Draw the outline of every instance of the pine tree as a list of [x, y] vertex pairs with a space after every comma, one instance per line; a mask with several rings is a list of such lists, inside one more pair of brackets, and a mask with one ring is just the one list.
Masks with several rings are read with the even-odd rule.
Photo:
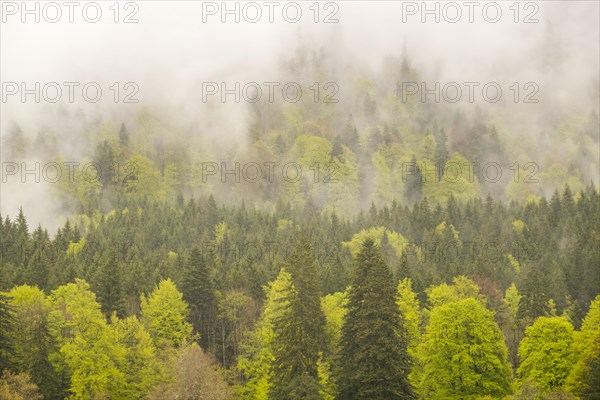
[[211, 344], [212, 333], [214, 319], [215, 297], [213, 282], [208, 264], [204, 254], [202, 254], [199, 248], [194, 248], [191, 253], [189, 260], [185, 265], [183, 273], [181, 288], [183, 293], [184, 299], [190, 305], [193, 325], [196, 331], [200, 333], [200, 344], [204, 349], [208, 349]]
[[274, 321], [273, 328], [274, 334], [272, 347], [275, 360], [272, 367], [271, 384], [269, 391], [269, 398], [274, 400], [315, 399], [322, 399], [317, 363], [319, 359], [319, 354], [324, 348], [324, 336], [325, 318], [320, 303], [318, 275], [311, 247], [306, 236], [302, 235], [294, 252], [290, 257], [287, 263], [287, 267], [292, 277], [292, 283], [295, 290], [290, 291], [289, 312], [282, 315]]
[[338, 400], [407, 399], [415, 398], [413, 390], [408, 380], [410, 360], [407, 350], [408, 340], [401, 313], [396, 304], [396, 289], [389, 270], [382, 257], [380, 250], [372, 240], [366, 240], [356, 259], [355, 271], [348, 294], [348, 304], [346, 317], [342, 328], [340, 356], [337, 361], [337, 370]]
[[8, 361], [12, 352], [11, 338], [13, 325], [13, 317], [9, 303], [10, 298], [0, 292], [0, 370], [3, 370], [9, 367]]
[[415, 173], [406, 176], [406, 181], [405, 198], [409, 205], [410, 204], [417, 203], [421, 201], [423, 194], [423, 185], [422, 174], [419, 166], [418, 165], [416, 157], [413, 155], [411, 162], [415, 169]]
[[125, 148], [128, 147], [129, 143], [129, 136], [125, 127], [124, 123], [122, 123], [120, 128], [119, 135], [119, 142], [121, 146]]
[[447, 146], [447, 136], [443, 128], [441, 130], [436, 138], [436, 152], [435, 159], [438, 169], [438, 182], [443, 175], [443, 171], [447, 160], [449, 158]]
[[521, 289], [522, 297], [518, 313], [518, 319], [530, 318], [532, 321], [541, 316], [545, 316], [549, 310], [548, 307], [548, 302], [549, 298], [546, 292], [546, 286], [541, 272], [537, 264], [532, 264], [524, 279], [523, 288]]
[[116, 254], [111, 252], [96, 273], [95, 285], [95, 292], [97, 295], [98, 301], [101, 305], [104, 315], [108, 317], [115, 311], [120, 319], [125, 316], [125, 303], [121, 270], [118, 263]]
[[99, 169], [98, 173], [100, 182], [101, 182], [103, 187], [109, 186], [113, 182], [114, 174], [115, 158], [112, 145], [106, 140], [99, 144], [96, 148], [94, 156], [94, 161]]

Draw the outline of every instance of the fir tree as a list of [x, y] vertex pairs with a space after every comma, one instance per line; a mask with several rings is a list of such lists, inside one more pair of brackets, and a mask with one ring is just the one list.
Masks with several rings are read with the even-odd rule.
[[98, 301], [101, 305], [103, 313], [108, 317], [115, 311], [120, 319], [125, 316], [125, 306], [122, 277], [117, 258], [114, 252], [111, 252], [98, 269], [96, 275], [95, 284], [95, 291]]
[[10, 298], [0, 292], [0, 370], [4, 370], [10, 366], [8, 361], [12, 352], [11, 338], [13, 325], [13, 317], [9, 302]]
[[289, 258], [286, 269], [291, 273], [294, 290], [290, 291], [289, 300], [289, 312], [285, 313], [275, 320], [273, 327], [274, 332], [273, 347], [274, 362], [272, 366], [271, 385], [268, 398], [277, 400], [312, 399], [321, 399], [317, 362], [319, 358], [319, 354], [324, 348], [324, 334], [325, 318], [321, 308], [318, 277], [316, 266], [311, 247], [306, 237], [302, 235], [293, 254]]
[[406, 178], [406, 184], [405, 195], [406, 201], [410, 204], [416, 203], [421, 201], [423, 194], [423, 183], [421, 170], [418, 165], [416, 157], [413, 155], [410, 165], [414, 165], [414, 174], [407, 174]]
[[211, 331], [214, 320], [215, 294], [210, 269], [205, 259], [206, 255], [201, 253], [200, 249], [194, 248], [191, 253], [189, 260], [186, 264], [183, 274], [181, 286], [184, 300], [190, 305], [193, 325], [196, 331], [200, 333], [200, 343], [203, 348], [208, 349], [211, 343], [209, 339], [213, 336]]
[[524, 280], [523, 287], [520, 291], [523, 295], [519, 308], [518, 315], [519, 319], [530, 318], [532, 321], [541, 316], [545, 316], [549, 310], [548, 305], [549, 298], [545, 290], [546, 286], [541, 272], [539, 268], [536, 264], [533, 264], [527, 273]]
[[124, 123], [122, 123], [120, 128], [119, 135], [119, 142], [121, 146], [125, 148], [128, 147], [129, 143], [129, 136], [125, 127]]
[[449, 158], [447, 146], [447, 136], [443, 128], [441, 130], [436, 138], [436, 152], [435, 159], [438, 170], [438, 181], [440, 181], [443, 175], [443, 171], [447, 160]]
[[408, 380], [410, 360], [407, 350], [408, 339], [402, 316], [396, 302], [396, 289], [389, 270], [383, 259], [380, 250], [372, 240], [366, 240], [357, 256], [354, 274], [348, 294], [347, 313], [343, 324], [340, 343], [341, 347], [337, 370], [338, 400], [407, 399], [415, 398], [412, 388]]

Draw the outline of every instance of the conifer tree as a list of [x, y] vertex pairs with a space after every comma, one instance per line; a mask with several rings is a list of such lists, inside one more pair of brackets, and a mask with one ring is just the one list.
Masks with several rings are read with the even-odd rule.
[[336, 398], [340, 400], [405, 399], [415, 398], [408, 378], [410, 359], [407, 352], [408, 338], [401, 313], [396, 303], [396, 289], [389, 270], [383, 259], [380, 250], [372, 240], [366, 240], [356, 259], [355, 269], [348, 295], [347, 313], [342, 329], [340, 344], [340, 355], [337, 361], [336, 379], [339, 390]]
[[208, 349], [210, 344], [211, 333], [214, 317], [215, 297], [213, 284], [209, 267], [206, 258], [197, 247], [192, 250], [188, 263], [185, 266], [181, 288], [183, 293], [184, 299], [190, 305], [193, 325], [196, 331], [200, 333], [200, 344], [204, 349]]
[[97, 295], [98, 301], [101, 305], [103, 313], [108, 317], [115, 311], [121, 319], [125, 314], [125, 304], [121, 274], [116, 254], [111, 251], [97, 271], [96, 276], [96, 280], [95, 291]]
[[8, 362], [10, 354], [12, 353], [11, 336], [13, 325], [13, 316], [9, 304], [10, 298], [0, 292], [0, 370], [3, 370], [9, 367]]
[[538, 265], [532, 264], [530, 269], [526, 274], [521, 292], [523, 296], [519, 307], [518, 316], [520, 319], [529, 318], [533, 321], [537, 318], [545, 315], [549, 311], [548, 306], [548, 302], [549, 298], [546, 292], [546, 288], [543, 277]]
[[321, 308], [318, 277], [316, 266], [311, 247], [306, 237], [302, 235], [295, 250], [287, 262], [287, 267], [292, 277], [292, 283], [295, 290], [290, 292], [289, 307], [290, 312], [283, 314], [274, 321], [273, 329], [274, 333], [272, 347], [275, 360], [272, 367], [271, 386], [269, 393], [269, 398], [275, 400], [314, 399], [321, 399], [317, 362], [319, 358], [319, 354], [323, 349], [325, 318]]
[[414, 174], [407, 174], [406, 179], [406, 184], [405, 195], [406, 201], [410, 204], [420, 202], [422, 198], [423, 194], [423, 186], [422, 173], [417, 161], [416, 157], [413, 155], [410, 165], [412, 165], [414, 169]]

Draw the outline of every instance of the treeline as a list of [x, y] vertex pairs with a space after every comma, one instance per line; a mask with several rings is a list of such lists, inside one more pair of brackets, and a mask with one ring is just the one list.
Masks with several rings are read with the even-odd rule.
[[145, 398], [172, 398], [189, 389], [196, 371], [208, 381], [199, 381], [197, 391], [241, 398], [454, 398], [501, 397], [513, 394], [518, 398], [576, 395], [586, 398], [597, 396], [598, 341], [597, 300], [600, 278], [599, 192], [592, 184], [575, 194], [568, 187], [548, 200], [506, 204], [490, 198], [459, 201], [450, 196], [445, 207], [424, 198], [410, 207], [395, 203], [362, 211], [352, 219], [321, 211], [315, 206], [295, 207], [280, 200], [272, 213], [244, 205], [220, 207], [212, 197], [163, 203], [135, 197], [124, 199], [121, 207], [104, 214], [96, 212], [69, 220], [52, 237], [41, 227], [31, 230], [22, 211], [15, 219], [1, 218], [2, 258], [0, 277], [2, 296], [2, 368], [7, 368], [0, 391], [28, 386], [26, 373], [45, 398]]

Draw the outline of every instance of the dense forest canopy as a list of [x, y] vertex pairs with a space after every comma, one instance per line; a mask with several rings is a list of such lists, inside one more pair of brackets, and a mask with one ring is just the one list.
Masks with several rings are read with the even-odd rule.
[[[0, 218], [0, 399], [243, 399], [247, 400], [540, 399], [600, 399], [600, 139], [598, 69], [574, 66], [584, 53], [556, 22], [562, 8], [553, 5], [528, 43], [532, 57], [522, 60], [521, 72], [509, 68], [495, 77], [504, 94], [497, 103], [485, 98], [480, 77], [475, 100], [447, 101], [457, 88], [468, 94], [470, 79], [447, 86], [441, 80], [457, 70], [445, 71], [417, 40], [394, 38], [384, 57], [370, 57], [375, 50], [348, 47], [342, 31], [321, 37], [302, 33], [270, 64], [268, 78], [252, 77], [238, 94], [223, 95], [222, 90], [238, 87], [234, 81], [223, 83], [189, 81], [194, 100], [181, 106], [169, 96], [144, 99], [137, 105], [112, 104], [109, 110], [84, 104], [58, 104], [25, 118], [2, 119], [2, 206]], [[486, 77], [493, 64], [512, 65], [499, 57], [479, 61]], [[582, 6], [564, 13], [571, 17], [587, 10]], [[555, 90], [561, 78], [573, 90]], [[274, 99], [267, 94], [275, 78]], [[303, 96], [291, 95], [298, 86]]]

